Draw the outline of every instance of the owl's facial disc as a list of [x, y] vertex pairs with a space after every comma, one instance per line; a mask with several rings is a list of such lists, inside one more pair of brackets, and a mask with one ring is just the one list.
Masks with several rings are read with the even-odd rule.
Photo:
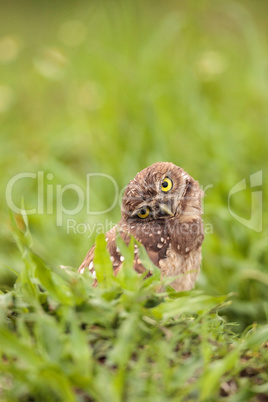
[[136, 209], [131, 213], [130, 218], [149, 219], [158, 219], [170, 217], [174, 216], [174, 213], [172, 211], [172, 207], [166, 203], [161, 201], [160, 202], [153, 200], [151, 202], [145, 203], [144, 202], [139, 205], [137, 209]]
[[157, 163], [139, 172], [136, 176], [128, 185], [124, 193], [121, 210], [122, 216], [122, 221], [127, 220], [144, 223], [149, 221], [158, 220], [165, 221], [180, 216], [184, 208], [184, 203], [190, 179], [190, 176], [180, 168], [170, 163]]

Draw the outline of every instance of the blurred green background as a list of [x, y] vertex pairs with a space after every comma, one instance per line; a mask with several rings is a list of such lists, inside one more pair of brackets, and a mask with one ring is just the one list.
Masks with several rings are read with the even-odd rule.
[[[112, 176], [121, 190], [138, 171], [157, 161], [170, 161], [182, 167], [207, 189], [204, 201], [204, 220], [208, 230], [203, 247], [203, 267], [197, 286], [211, 294], [223, 294], [234, 292], [233, 303], [228, 311], [229, 319], [237, 321], [244, 327], [254, 321], [266, 322], [268, 314], [268, 244], [265, 181], [267, 176], [268, 130], [268, 68], [267, 21], [268, 3], [264, 1], [139, 1], [24, 1], [2, 2], [0, 9], [0, 155], [1, 170], [0, 231], [1, 240], [0, 261], [0, 288], [7, 291], [15, 279], [6, 266], [19, 270], [21, 266], [20, 256], [13, 240], [5, 194], [6, 186], [14, 175], [25, 172], [31, 173], [44, 172], [44, 213], [29, 215], [30, 227], [34, 240], [33, 250], [53, 266], [58, 264], [79, 266], [87, 250], [93, 244], [99, 222], [105, 226], [120, 219], [119, 202], [108, 214], [88, 215], [85, 206], [78, 214], [64, 216], [62, 226], [56, 225], [57, 189], [72, 184], [78, 185], [86, 196], [86, 173], [102, 173]], [[263, 175], [263, 208], [263, 229], [259, 232], [247, 228], [232, 217], [228, 209], [228, 194], [234, 185], [244, 179], [249, 186], [249, 175], [261, 170]], [[109, 208], [115, 195], [112, 185], [103, 178], [95, 178], [91, 184], [91, 209], [96, 210]], [[38, 196], [38, 181], [28, 178], [15, 183], [12, 200], [19, 206], [23, 197], [26, 209], [37, 208]], [[231, 208], [233, 212], [246, 219], [250, 219], [251, 193], [250, 188], [232, 196]], [[76, 225], [87, 223], [94, 232], [82, 234], [67, 230], [67, 221], [75, 218]], [[71, 209], [77, 206], [77, 194], [69, 189], [63, 196], [64, 208]], [[47, 196], [54, 201], [47, 204]]]

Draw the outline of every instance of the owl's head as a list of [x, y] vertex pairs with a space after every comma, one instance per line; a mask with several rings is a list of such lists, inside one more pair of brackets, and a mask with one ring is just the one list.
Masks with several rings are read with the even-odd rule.
[[154, 164], [139, 172], [133, 180], [131, 180], [124, 193], [121, 211], [123, 222], [146, 222], [156, 220], [159, 222], [169, 219], [178, 218], [184, 221], [200, 217], [202, 212], [201, 199], [203, 193], [198, 184], [192, 177], [181, 168], [172, 163], [164, 162]]

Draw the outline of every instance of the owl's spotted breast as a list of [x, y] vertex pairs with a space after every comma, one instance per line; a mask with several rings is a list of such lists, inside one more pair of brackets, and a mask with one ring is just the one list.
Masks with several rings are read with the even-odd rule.
[[[181, 168], [171, 163], [162, 162], [150, 166], [137, 174], [135, 178], [131, 180], [124, 193], [121, 211], [121, 221], [106, 234], [107, 248], [110, 254], [115, 274], [122, 268], [123, 258], [116, 244], [116, 236], [120, 235], [127, 244], [131, 233], [138, 241], [142, 243], [153, 263], [160, 268], [163, 277], [168, 276], [177, 277], [171, 284], [177, 291], [191, 289], [197, 277], [201, 262], [201, 245], [203, 241], [203, 231], [201, 198], [203, 194], [198, 183]], [[94, 245], [86, 256], [79, 269], [81, 273], [87, 268], [94, 273], [93, 259], [94, 255]], [[137, 246], [135, 250], [134, 269], [139, 272], [144, 272], [138, 253]]]

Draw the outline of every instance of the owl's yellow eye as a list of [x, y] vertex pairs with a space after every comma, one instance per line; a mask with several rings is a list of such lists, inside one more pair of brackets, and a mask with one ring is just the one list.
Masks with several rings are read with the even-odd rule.
[[138, 217], [143, 219], [147, 217], [148, 217], [149, 213], [150, 213], [150, 209], [147, 207], [145, 207], [141, 209], [137, 214]]
[[161, 188], [161, 190], [165, 192], [167, 192], [171, 190], [173, 186], [173, 183], [171, 179], [167, 177], [162, 181]]

